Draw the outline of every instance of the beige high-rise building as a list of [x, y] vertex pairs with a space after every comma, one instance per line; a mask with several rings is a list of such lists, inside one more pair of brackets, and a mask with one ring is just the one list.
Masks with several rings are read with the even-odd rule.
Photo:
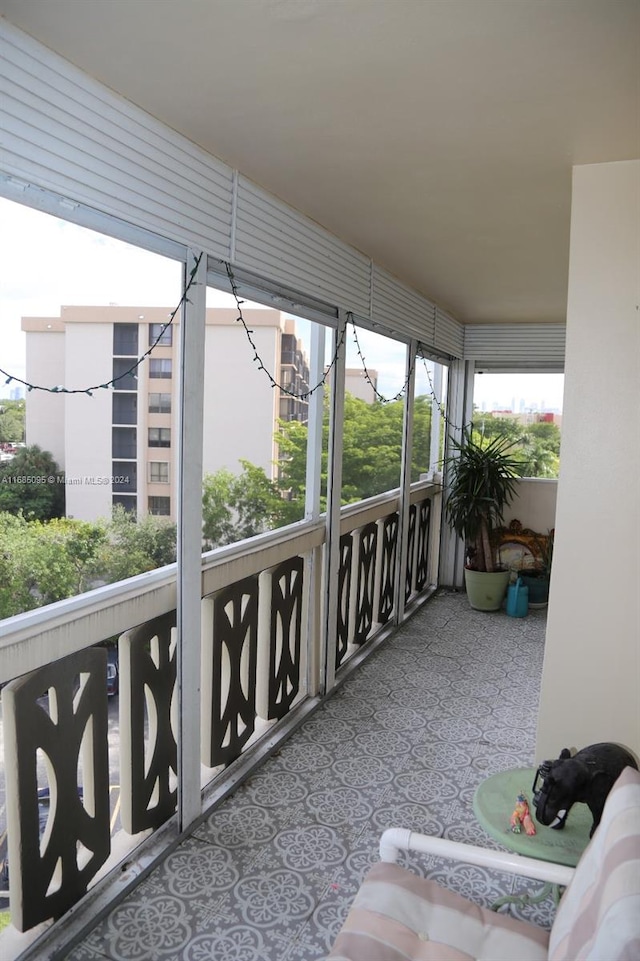
[[[63, 306], [59, 317], [23, 317], [22, 328], [26, 333], [27, 381], [49, 387], [64, 386], [68, 390], [98, 387], [91, 394], [29, 391], [26, 406], [26, 441], [50, 451], [66, 475], [66, 515], [85, 520], [110, 517], [112, 506], [119, 503], [141, 515], [149, 513], [175, 520], [176, 496], [178, 317], [168, 326], [170, 311], [166, 308], [107, 306]], [[236, 474], [241, 471], [240, 458], [262, 467], [271, 479], [277, 475], [276, 419], [306, 421], [308, 404], [276, 389], [253, 361], [254, 354], [235, 309], [211, 308], [207, 310], [205, 343], [204, 470], [206, 474], [224, 467]], [[243, 309], [243, 314], [261, 360], [278, 382], [299, 395], [308, 387], [308, 364], [292, 319], [273, 309]], [[140, 364], [136, 362], [153, 346], [151, 353]], [[113, 386], [105, 389], [100, 386], [113, 380]]]

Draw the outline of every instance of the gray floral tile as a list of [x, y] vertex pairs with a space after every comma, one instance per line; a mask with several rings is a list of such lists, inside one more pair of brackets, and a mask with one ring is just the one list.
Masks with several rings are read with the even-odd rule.
[[[182, 844], [68, 955], [73, 961], [311, 961], [326, 957], [367, 869], [379, 859], [379, 838], [386, 827], [401, 827], [495, 849], [500, 846], [484, 832], [473, 816], [473, 794], [483, 779], [499, 771], [532, 764], [546, 615], [538, 610], [521, 620], [471, 611], [463, 594], [441, 592], [395, 633], [256, 773], [211, 813]], [[483, 869], [401, 852], [399, 862], [485, 905], [529, 882]], [[549, 899], [538, 904], [503, 910], [548, 928], [554, 903]]]

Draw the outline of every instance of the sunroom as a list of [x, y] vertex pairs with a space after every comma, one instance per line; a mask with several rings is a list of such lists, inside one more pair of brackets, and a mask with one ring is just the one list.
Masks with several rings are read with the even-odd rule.
[[[66, 957], [70, 948], [285, 740], [317, 719], [331, 694], [364, 669], [372, 653], [392, 651], [394, 635], [429, 610], [438, 589], [462, 586], [462, 548], [443, 523], [442, 448], [472, 417], [474, 376], [481, 372], [565, 372], [561, 468], [553, 514], [523, 487], [520, 501], [556, 533], [534, 757], [555, 756], [561, 747], [611, 739], [640, 750], [638, 627], [639, 448], [635, 418], [640, 392], [638, 303], [639, 219], [637, 8], [634, 4], [404, 5], [306, 2], [162, 4], [150, 20], [148, 4], [1, 1], [2, 91], [1, 196], [10, 201], [166, 259], [176, 275], [174, 343], [178, 408], [170, 416], [176, 444], [177, 563], [6, 620], [0, 624], [3, 712], [12, 923], [3, 946], [17, 958]], [[308, 388], [308, 435], [303, 517], [292, 524], [202, 554], [202, 486], [208, 434], [207, 294], [221, 289], [231, 296], [254, 370], [276, 374], [245, 315], [253, 304], [292, 315], [308, 330]], [[342, 497], [347, 348], [353, 333], [382, 339], [402, 355], [403, 427], [396, 486], [346, 506]], [[105, 654], [93, 645], [119, 636], [118, 832], [113, 833]], [[90, 340], [65, 386], [116, 396], [99, 362], [102, 346]], [[423, 446], [424, 471], [414, 472], [414, 414], [422, 376], [431, 377], [430, 436]], [[44, 767], [52, 814], [40, 838], [38, 791]], [[61, 385], [18, 376], [1, 358], [8, 379], [32, 388]], [[41, 270], [48, 255], [35, 238], [24, 257]], [[148, 497], [159, 499], [166, 474], [153, 467]], [[160, 419], [166, 363], [152, 385]], [[223, 407], [234, 430], [234, 379]], [[330, 432], [323, 434], [323, 395], [330, 406]], [[145, 372], [146, 342], [132, 356]]]

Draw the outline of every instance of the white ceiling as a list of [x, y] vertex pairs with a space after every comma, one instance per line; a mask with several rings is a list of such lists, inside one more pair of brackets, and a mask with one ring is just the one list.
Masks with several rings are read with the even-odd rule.
[[640, 0], [0, 0], [0, 13], [17, 26], [356, 247], [466, 322], [565, 320], [572, 165], [627, 160], [640, 156]]

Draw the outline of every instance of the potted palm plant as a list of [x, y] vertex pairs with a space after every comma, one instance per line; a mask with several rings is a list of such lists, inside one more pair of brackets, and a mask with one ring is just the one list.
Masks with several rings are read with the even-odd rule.
[[513, 441], [501, 434], [489, 440], [476, 440], [470, 429], [465, 429], [461, 441], [452, 441], [452, 451], [447, 460], [447, 488], [446, 514], [449, 525], [465, 541], [465, 583], [470, 604], [475, 609], [489, 611], [499, 609], [506, 593], [510, 574], [509, 570], [501, 570], [491, 543], [490, 532], [503, 521], [504, 508], [514, 499], [516, 479], [522, 474], [522, 463], [513, 456]]

